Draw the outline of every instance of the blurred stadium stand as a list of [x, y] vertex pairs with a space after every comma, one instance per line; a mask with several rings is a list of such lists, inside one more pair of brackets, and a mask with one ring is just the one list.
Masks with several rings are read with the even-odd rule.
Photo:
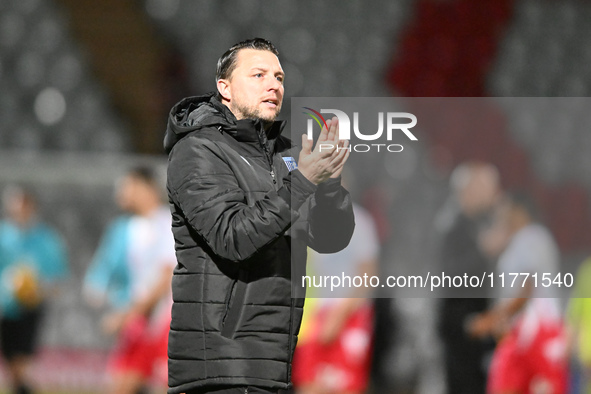
[[[542, 0], [506, 1], [488, 0], [476, 3], [468, 0], [446, 2], [422, 1], [417, 2], [417, 17], [404, 32], [401, 46], [406, 56], [395, 57], [387, 77], [394, 92], [408, 97], [555, 96], [584, 96], [590, 81], [582, 56], [587, 50], [586, 33], [588, 29], [585, 22], [591, 11], [591, 4], [579, 1], [546, 1]], [[465, 160], [486, 160], [497, 164], [505, 187], [527, 189], [534, 194], [563, 251], [585, 253], [590, 249], [590, 233], [588, 159], [583, 150], [589, 146], [589, 136], [576, 127], [589, 120], [587, 100], [562, 100], [564, 108], [555, 108], [556, 101], [531, 98], [527, 100], [501, 100], [478, 109], [478, 119], [470, 116], [475, 100], [465, 102], [454, 109], [456, 116], [447, 119], [450, 123], [430, 126], [426, 133], [430, 145], [437, 151], [445, 150], [453, 166]], [[569, 213], [565, 213], [564, 208], [570, 202], [575, 208]], [[446, 110], [434, 108], [440, 115]]]
[[170, 57], [149, 19], [135, 1], [105, 0], [98, 2], [91, 0], [55, 0], [61, 6], [67, 16], [73, 35], [86, 50], [94, 73], [99, 81], [107, 88], [112, 104], [128, 121], [128, 131], [132, 147], [137, 151], [144, 153], [162, 153], [162, 131], [166, 124], [166, 111], [170, 103], [163, 101], [161, 77]]
[[129, 143], [122, 120], [115, 113], [105, 90], [91, 73], [86, 53], [71, 36], [68, 20], [62, 9], [50, 0], [10, 0], [0, 3], [0, 88], [2, 92], [0, 100], [0, 117], [2, 124], [0, 131], [0, 143], [3, 149], [16, 149], [34, 154], [47, 150], [70, 151], [128, 151]]
[[353, 0], [344, 2], [307, 0], [295, 2], [287, 0], [268, 2], [257, 0], [245, 2], [238, 0], [219, 2], [204, 0], [187, 1], [177, 0], [144, 0], [145, 11], [188, 59], [192, 86], [199, 92], [215, 89], [215, 65], [221, 53], [235, 43], [250, 37], [257, 36], [269, 39], [279, 48], [286, 75], [286, 91], [289, 96], [387, 96], [388, 92], [380, 77], [396, 43], [398, 33], [410, 16], [412, 0], [387, 1], [383, 0], [374, 1], [370, 5], [360, 0]]

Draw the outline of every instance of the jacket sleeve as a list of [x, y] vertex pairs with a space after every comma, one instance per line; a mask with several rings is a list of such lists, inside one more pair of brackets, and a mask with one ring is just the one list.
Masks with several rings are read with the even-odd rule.
[[330, 179], [319, 185], [314, 195], [310, 200], [309, 215], [309, 244], [311, 248], [320, 253], [335, 253], [345, 248], [349, 243], [353, 233], [355, 225], [351, 196], [346, 189], [341, 186], [340, 178], [335, 179]]
[[220, 258], [235, 262], [247, 260], [257, 252], [282, 236], [291, 225], [293, 216], [297, 216], [297, 210], [316, 189], [316, 186], [301, 177], [288, 175], [284, 180], [284, 186], [277, 191], [273, 190], [268, 192], [251, 206], [247, 205], [245, 192], [240, 188], [236, 176], [228, 164], [223, 158], [223, 154], [214, 142], [190, 136], [177, 144], [171, 153], [168, 170], [168, 189], [171, 200], [180, 209], [190, 225], [207, 245], [211, 252]]

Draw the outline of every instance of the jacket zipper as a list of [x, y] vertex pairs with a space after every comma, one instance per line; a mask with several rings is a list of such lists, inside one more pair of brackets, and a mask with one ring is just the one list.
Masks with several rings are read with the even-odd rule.
[[268, 148], [267, 144], [262, 141], [260, 134], [256, 133], [258, 134], [259, 142], [264, 151], [266, 157], [269, 164], [270, 170], [270, 174], [274, 185], [278, 184], [277, 183], [276, 176], [274, 170], [273, 164], [273, 160]]
[[[292, 358], [292, 338], [294, 334], [293, 331], [293, 323], [294, 317], [293, 319], [294, 309], [294, 300], [292, 297], [290, 307], [289, 335], [288, 340], [288, 354], [290, 358], [291, 360]], [[289, 362], [287, 368], [287, 379], [289, 383], [291, 380], [291, 362]]]
[[267, 157], [268, 162], [270, 167], [270, 174], [274, 185], [278, 184], [277, 183], [273, 165], [272, 157], [271, 156], [267, 146], [265, 145], [267, 144], [263, 144], [263, 148]]
[[222, 327], [224, 327], [226, 319], [227, 318], [230, 307], [230, 303], [232, 298], [232, 294], [237, 282], [237, 279], [235, 279], [230, 287], [229, 291], [226, 297], [225, 304], [225, 309], [224, 314], [222, 320]]

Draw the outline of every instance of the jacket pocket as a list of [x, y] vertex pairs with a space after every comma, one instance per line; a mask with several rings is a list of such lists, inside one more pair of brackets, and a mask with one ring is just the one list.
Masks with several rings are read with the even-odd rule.
[[241, 270], [238, 280], [234, 280], [226, 298], [226, 310], [222, 322], [221, 336], [228, 338], [232, 338], [236, 331], [240, 318], [246, 294], [246, 290], [247, 284], [245, 280], [242, 280], [244, 275]]

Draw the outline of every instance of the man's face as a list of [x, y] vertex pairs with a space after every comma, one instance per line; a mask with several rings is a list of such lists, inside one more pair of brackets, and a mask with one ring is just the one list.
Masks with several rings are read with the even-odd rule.
[[467, 184], [462, 190], [460, 196], [464, 210], [470, 215], [478, 215], [490, 210], [496, 202], [498, 195], [498, 181], [495, 173], [486, 168], [476, 168], [471, 170], [470, 178]]
[[28, 223], [34, 215], [35, 210], [34, 203], [29, 199], [22, 193], [18, 191], [14, 191], [9, 194], [5, 199], [4, 204], [5, 204], [4, 208], [9, 218], [16, 223], [24, 225]]
[[120, 208], [125, 211], [134, 214], [141, 214], [141, 207], [145, 206], [146, 200], [151, 200], [158, 199], [158, 191], [154, 189], [154, 187], [143, 180], [132, 175], [128, 175], [118, 180], [116, 187], [116, 200]]
[[250, 49], [243, 49], [238, 52], [236, 66], [229, 78], [218, 82], [218, 88], [228, 106], [237, 119], [253, 118], [268, 121], [274, 121], [281, 109], [284, 91], [283, 81], [284, 73], [278, 58], [271, 51]]
[[129, 176], [125, 176], [117, 181], [116, 188], [115, 192], [116, 192], [115, 198], [120, 208], [124, 211], [128, 212], [133, 213], [135, 209], [136, 194], [137, 188], [137, 181], [133, 177]]

